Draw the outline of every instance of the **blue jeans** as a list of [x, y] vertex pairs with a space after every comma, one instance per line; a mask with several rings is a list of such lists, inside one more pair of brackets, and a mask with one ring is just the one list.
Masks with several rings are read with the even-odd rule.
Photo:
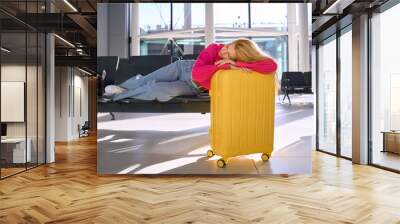
[[203, 92], [192, 84], [192, 70], [195, 60], [180, 60], [159, 69], [144, 76], [137, 78], [134, 76], [119, 85], [119, 86], [127, 90], [117, 95], [112, 99], [115, 101], [127, 98], [131, 98], [143, 100], [157, 100], [163, 102], [168, 101], [176, 96], [187, 95], [196, 95]]

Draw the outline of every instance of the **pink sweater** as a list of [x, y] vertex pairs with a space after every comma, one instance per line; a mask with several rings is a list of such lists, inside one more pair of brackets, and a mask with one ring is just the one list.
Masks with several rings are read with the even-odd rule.
[[[217, 71], [223, 69], [228, 69], [231, 67], [227, 64], [219, 66], [214, 65], [215, 62], [222, 59], [218, 54], [224, 44], [219, 44], [213, 43], [203, 50], [202, 50], [193, 67], [192, 72], [192, 77], [194, 81], [195, 81], [203, 87], [210, 90], [210, 85], [213, 74]], [[236, 67], [242, 67], [247, 68], [260, 73], [271, 73], [277, 71], [277, 65], [274, 60], [270, 59], [260, 60], [262, 61], [248, 62], [236, 61]]]

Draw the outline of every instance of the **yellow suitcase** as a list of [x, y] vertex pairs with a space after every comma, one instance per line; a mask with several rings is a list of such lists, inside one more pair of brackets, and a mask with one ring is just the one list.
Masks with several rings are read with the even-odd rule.
[[228, 163], [229, 159], [236, 156], [257, 153], [262, 153], [261, 159], [267, 161], [272, 154], [274, 141], [274, 123], [276, 83], [275, 74], [261, 74], [254, 72], [246, 73], [239, 70], [221, 70], [216, 73], [212, 79], [210, 92], [211, 100], [211, 124], [210, 131], [211, 149], [207, 153], [208, 158], [217, 155], [223, 157], [217, 161], [217, 165], [222, 168]]

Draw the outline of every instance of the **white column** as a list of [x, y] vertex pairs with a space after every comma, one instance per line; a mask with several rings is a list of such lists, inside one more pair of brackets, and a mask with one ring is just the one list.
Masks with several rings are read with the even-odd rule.
[[132, 3], [131, 5], [132, 9], [131, 18], [131, 43], [131, 52], [132, 56], [139, 56], [140, 54], [140, 35], [139, 16], [139, 3]]
[[352, 159], [354, 163], [361, 164], [368, 164], [368, 37], [368, 15], [363, 15], [353, 20], [352, 29], [352, 71], [353, 75], [352, 84], [352, 97], [353, 95], [352, 104]]
[[288, 55], [289, 65], [288, 70], [291, 71], [299, 71], [299, 43], [297, 29], [298, 23], [297, 18], [297, 14], [296, 5], [298, 4], [287, 4], [287, 8], [288, 36]]
[[308, 4], [304, 3], [299, 3], [298, 5], [297, 3], [298, 11], [297, 9], [298, 15], [298, 26], [299, 48], [299, 70], [302, 72], [310, 71], [310, 45], [308, 31]]
[[191, 29], [192, 27], [192, 14], [191, 16], [192, 3], [184, 3], [184, 29]]
[[[46, 163], [51, 163], [55, 162], [55, 146], [54, 142], [55, 130], [55, 41], [54, 34], [50, 33], [46, 35], [46, 63], [47, 61], [46, 70], [46, 130]], [[54, 12], [54, 6], [48, 0], [47, 4], [48, 12]]]
[[108, 50], [108, 3], [98, 3], [97, 6], [97, 52], [97, 56], [107, 56], [109, 55]]
[[[192, 14], [191, 16], [192, 3], [184, 3], [184, 29], [187, 30], [191, 29], [192, 27]], [[193, 54], [194, 50], [194, 46], [192, 45], [184, 45], [184, 50], [185, 54]]]
[[214, 16], [213, 3], [206, 3], [205, 10], [205, 45], [207, 46], [215, 41], [215, 35], [214, 20]]
[[294, 4], [287, 4], [288, 18], [288, 28], [289, 66], [289, 71], [302, 71], [300, 72], [310, 71], [310, 46], [308, 34], [308, 9], [307, 4], [303, 3], [298, 3]]
[[128, 21], [129, 23], [129, 14], [130, 8], [128, 2], [123, 4], [108, 4], [108, 50], [109, 56], [118, 56], [121, 58], [127, 58], [128, 56], [129, 47], [128, 42], [129, 34], [128, 30], [129, 26]]

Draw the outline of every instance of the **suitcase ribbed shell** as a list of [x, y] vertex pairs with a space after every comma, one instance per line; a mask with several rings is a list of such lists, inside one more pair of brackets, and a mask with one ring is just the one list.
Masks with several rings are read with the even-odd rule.
[[273, 150], [274, 138], [275, 91], [275, 74], [262, 74], [254, 72], [246, 73], [239, 70], [221, 70], [216, 73], [212, 80], [210, 93], [211, 99], [211, 121], [210, 136], [213, 153], [222, 157], [226, 161], [231, 157], [256, 153], [264, 153], [270, 156]]

